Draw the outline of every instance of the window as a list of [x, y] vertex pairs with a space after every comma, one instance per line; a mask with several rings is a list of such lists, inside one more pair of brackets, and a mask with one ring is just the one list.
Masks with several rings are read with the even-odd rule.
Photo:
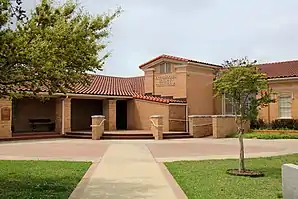
[[233, 115], [234, 113], [234, 109], [232, 101], [229, 100], [226, 96], [227, 95], [223, 95], [223, 104], [222, 109], [223, 107], [222, 114], [225, 115]]
[[291, 97], [289, 96], [280, 96], [279, 99], [279, 104], [278, 102], [279, 108], [279, 117], [282, 118], [289, 118], [293, 117], [291, 115]]
[[[233, 104], [233, 99], [232, 101], [227, 98], [225, 94], [223, 95], [223, 99], [222, 114], [225, 115], [235, 115], [235, 108]], [[246, 100], [247, 100], [246, 104], [246, 108], [245, 111], [247, 111], [250, 107], [252, 99], [256, 97], [257, 96], [253, 93], [249, 95]]]
[[171, 73], [171, 64], [169, 63], [162, 63], [160, 66], [160, 73]]

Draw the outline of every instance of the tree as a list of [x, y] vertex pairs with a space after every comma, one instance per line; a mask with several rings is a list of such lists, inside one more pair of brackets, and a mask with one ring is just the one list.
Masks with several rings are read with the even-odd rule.
[[226, 61], [223, 65], [223, 69], [219, 71], [218, 75], [214, 82], [214, 88], [216, 92], [216, 95], [221, 97], [224, 93], [226, 99], [231, 103], [234, 109], [235, 119], [238, 129], [238, 135], [240, 146], [239, 168], [239, 172], [245, 172], [244, 153], [244, 145], [243, 141], [244, 125], [252, 119], [255, 118], [258, 112], [258, 108], [266, 106], [273, 101], [270, 97], [272, 93], [268, 86], [266, 75], [260, 72], [256, 63], [257, 61], [251, 62], [246, 58], [242, 58], [240, 59], [233, 59], [230, 61]]
[[[12, 5], [9, 0], [0, 0], [0, 97], [13, 95], [17, 94], [22, 96], [30, 91], [34, 94], [44, 91], [50, 94], [60, 92], [64, 93], [73, 89], [78, 84], [88, 84], [89, 80], [87, 72], [94, 72], [102, 69], [106, 59], [110, 54], [105, 52], [107, 44], [107, 39], [110, 34], [110, 27], [115, 18], [118, 17], [121, 11], [119, 8], [114, 12], [110, 14], [104, 14], [96, 16], [92, 16], [85, 11], [76, 3], [71, 0], [68, 0], [65, 4], [55, 6], [54, 1], [50, 0], [43, 0], [36, 7], [26, 21], [22, 18], [18, 20], [16, 29], [11, 29], [8, 25], [14, 13], [19, 13], [17, 9], [12, 9]], [[18, 8], [22, 9], [18, 3]]]

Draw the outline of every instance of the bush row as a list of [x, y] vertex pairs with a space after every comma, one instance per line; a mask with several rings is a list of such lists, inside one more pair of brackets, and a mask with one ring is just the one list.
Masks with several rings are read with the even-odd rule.
[[298, 130], [298, 120], [292, 119], [278, 119], [273, 121], [269, 124], [265, 122], [261, 119], [257, 119], [259, 120], [251, 121], [251, 129], [269, 129], [278, 130], [285, 129], [294, 130]]

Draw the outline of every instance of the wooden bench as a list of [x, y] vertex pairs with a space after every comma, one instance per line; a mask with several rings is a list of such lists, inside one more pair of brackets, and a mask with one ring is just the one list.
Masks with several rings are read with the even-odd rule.
[[37, 129], [41, 129], [41, 127], [47, 128], [45, 129], [49, 131], [54, 131], [55, 129], [55, 122], [54, 122], [50, 119], [29, 119], [29, 123], [32, 129], [32, 131], [36, 131]]

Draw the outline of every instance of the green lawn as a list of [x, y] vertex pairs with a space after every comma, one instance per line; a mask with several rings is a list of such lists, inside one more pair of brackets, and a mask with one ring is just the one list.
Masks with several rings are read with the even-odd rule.
[[[249, 138], [249, 139], [253, 138], [260, 139], [298, 139], [298, 134], [294, 134], [280, 133], [276, 133], [272, 134], [259, 132], [251, 132], [253, 133], [248, 133], [244, 134], [244, 138]], [[237, 135], [233, 136], [236, 137], [237, 137]]]
[[0, 198], [15, 199], [21, 199], [25, 198], [36, 199], [56, 198], [63, 199], [67, 199], [76, 186], [92, 163], [84, 162], [73, 162], [51, 161], [0, 161]]
[[233, 176], [226, 174], [226, 170], [230, 168], [237, 168], [238, 164], [238, 160], [223, 160], [189, 161], [183, 161], [166, 163], [167, 167], [186, 194], [189, 199], [265, 199], [280, 198], [282, 194], [281, 179], [281, 166], [285, 163], [291, 163], [298, 164], [298, 154], [294, 155], [291, 155], [265, 158], [247, 159], [246, 162], [247, 168], [250, 169], [261, 171], [265, 174], [266, 177], [256, 178]]

